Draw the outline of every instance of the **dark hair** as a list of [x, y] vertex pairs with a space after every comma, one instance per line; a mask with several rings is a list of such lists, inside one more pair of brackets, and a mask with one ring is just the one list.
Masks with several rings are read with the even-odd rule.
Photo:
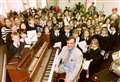
[[83, 27], [87, 27], [87, 25], [88, 24], [84, 23], [80, 26]]
[[117, 26], [115, 23], [112, 23], [110, 26], [110, 30], [112, 26], [113, 27], [114, 27], [116, 31], [118, 31], [118, 27]]
[[59, 25], [55, 25], [53, 29], [55, 30], [59, 30], [61, 29], [57, 26]]
[[27, 34], [27, 32], [28, 31], [24, 30], [21, 29], [19, 33], [20, 34], [24, 33]]
[[110, 28], [113, 27], [117, 28], [117, 25], [113, 23], [110, 25]]
[[63, 20], [64, 19], [60, 18], [56, 20], [59, 22], [63, 22]]
[[72, 39], [74, 39], [74, 42], [76, 42], [76, 41], [75, 37], [71, 36], [67, 38], [67, 42], [68, 41]]

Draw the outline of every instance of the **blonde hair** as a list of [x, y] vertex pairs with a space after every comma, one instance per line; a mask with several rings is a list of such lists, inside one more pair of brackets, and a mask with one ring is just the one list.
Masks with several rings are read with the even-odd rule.
[[94, 48], [94, 46], [99, 47], [99, 43], [98, 39], [94, 38], [91, 40], [90, 47], [90, 48]]

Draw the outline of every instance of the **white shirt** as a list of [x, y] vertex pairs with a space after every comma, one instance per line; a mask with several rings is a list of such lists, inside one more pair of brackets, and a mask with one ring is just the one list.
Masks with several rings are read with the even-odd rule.
[[[66, 79], [68, 79], [72, 81], [75, 80], [75, 79], [79, 72], [82, 65], [83, 57], [83, 55], [81, 51], [77, 48], [76, 47], [72, 49], [69, 59], [68, 59], [68, 55], [69, 49], [67, 46], [64, 46], [62, 49], [62, 50], [58, 56], [57, 59], [56, 63], [56, 67], [59, 67], [59, 65], [63, 65], [63, 68], [66, 73]], [[60, 62], [62, 59], [62, 64], [60, 64]], [[66, 63], [67, 58], [68, 60], [67, 62]]]

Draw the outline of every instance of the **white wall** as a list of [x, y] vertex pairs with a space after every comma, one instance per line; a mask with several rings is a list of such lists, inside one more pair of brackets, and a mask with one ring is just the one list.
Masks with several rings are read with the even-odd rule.
[[6, 16], [6, 13], [10, 11], [11, 10], [18, 11], [18, 12], [23, 10], [24, 9], [22, 0], [0, 0], [0, 15], [2, 15]]
[[[31, 7], [36, 8], [37, 8], [38, 5], [41, 9], [42, 8], [46, 7], [47, 3], [46, 5], [46, 0], [0, 0], [0, 15], [2, 15], [6, 16], [6, 12], [7, 13], [11, 10], [19, 12], [20, 11], [22, 11]], [[37, 1], [38, 1], [38, 2], [37, 3]]]
[[[86, 0], [5, 0], [0, 0], [0, 15], [5, 15], [6, 13], [7, 12], [12, 9], [13, 10], [20, 11], [18, 10], [23, 10], [30, 7], [36, 7], [37, 5], [38, 4], [38, 7], [42, 8], [46, 7], [47, 3], [46, 1], [48, 1], [51, 3], [48, 3], [48, 7], [51, 5], [55, 5], [57, 1], [59, 1], [58, 5], [58, 7], [59, 5], [62, 10], [67, 6], [72, 8], [74, 7], [76, 3], [80, 2], [84, 4]], [[97, 10], [103, 10], [105, 14], [110, 15], [111, 13], [112, 8], [113, 8], [117, 7], [119, 11], [119, 15], [120, 13], [120, 0], [87, 0], [88, 1], [87, 5], [88, 4], [90, 3], [88, 2], [97, 1], [95, 2], [96, 4]], [[35, 1], [38, 1], [38, 3], [37, 2]]]
[[29, 6], [33, 8], [37, 8], [37, 0], [28, 0]]
[[6, 0], [0, 0], [0, 15], [2, 15], [6, 16], [6, 12], [8, 12], [7, 3], [6, 5]]
[[112, 12], [112, 8], [118, 8], [119, 11], [118, 11], [120, 14], [120, 0], [96, 0], [96, 4], [97, 10], [103, 10], [105, 14], [110, 15]]
[[94, 2], [94, 5], [96, 5], [96, 0], [86, 0], [86, 5], [87, 9], [90, 7], [93, 2]]

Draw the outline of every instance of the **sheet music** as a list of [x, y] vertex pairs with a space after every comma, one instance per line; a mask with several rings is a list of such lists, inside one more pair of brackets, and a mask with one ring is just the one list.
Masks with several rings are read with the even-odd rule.
[[30, 45], [25, 45], [24, 48], [30, 48], [32, 46]]
[[32, 43], [38, 41], [36, 30], [30, 30], [32, 31], [27, 31], [27, 34], [28, 38]]
[[84, 52], [88, 51], [87, 50], [87, 45], [86, 41], [82, 41], [78, 43], [78, 45], [82, 50]]
[[61, 48], [61, 42], [56, 42], [53, 47], [55, 47], [53, 48], [57, 47]]
[[84, 60], [83, 64], [83, 68], [84, 70], [88, 70], [89, 66], [92, 61], [93, 60]]

